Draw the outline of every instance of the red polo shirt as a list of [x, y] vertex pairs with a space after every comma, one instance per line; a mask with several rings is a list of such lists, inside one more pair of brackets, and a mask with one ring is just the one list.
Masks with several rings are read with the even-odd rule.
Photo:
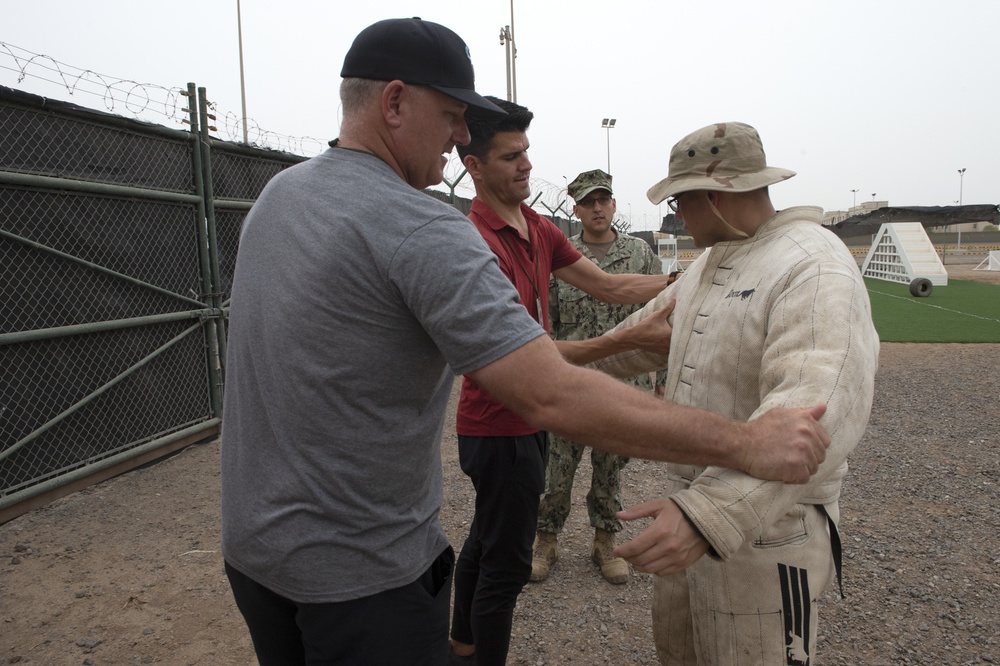
[[[582, 254], [571, 245], [565, 235], [550, 221], [542, 217], [525, 204], [521, 204], [521, 210], [528, 226], [530, 241], [526, 240], [479, 199], [474, 197], [469, 217], [497, 258], [501, 269], [515, 287], [527, 311], [548, 330], [549, 277], [552, 271], [571, 265], [582, 258]], [[469, 378], [464, 377], [457, 413], [457, 433], [464, 436], [519, 436], [532, 434], [539, 431], [509, 410]]]

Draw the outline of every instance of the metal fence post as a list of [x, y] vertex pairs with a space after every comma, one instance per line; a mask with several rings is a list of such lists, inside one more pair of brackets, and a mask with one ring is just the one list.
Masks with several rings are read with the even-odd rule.
[[225, 316], [222, 310], [222, 292], [220, 274], [214, 190], [212, 172], [211, 139], [209, 135], [209, 122], [208, 105], [206, 88], [200, 87], [198, 91], [199, 128], [201, 138], [202, 168], [208, 239], [208, 254], [214, 307], [221, 309], [217, 321], [217, 331], [221, 370], [223, 384], [225, 379], [226, 342], [227, 338]]
[[202, 298], [208, 308], [212, 309], [215, 314], [205, 322], [205, 335], [206, 341], [210, 399], [214, 417], [219, 417], [222, 413], [222, 398], [223, 386], [222, 359], [217, 330], [217, 322], [222, 318], [213, 284], [210, 257], [211, 247], [214, 240], [209, 232], [206, 212], [208, 208], [206, 201], [199, 115], [197, 103], [201, 99], [195, 96], [195, 83], [188, 83], [189, 111], [191, 130], [192, 160], [192, 173], [195, 192], [200, 200], [198, 204], [198, 254], [199, 258]]

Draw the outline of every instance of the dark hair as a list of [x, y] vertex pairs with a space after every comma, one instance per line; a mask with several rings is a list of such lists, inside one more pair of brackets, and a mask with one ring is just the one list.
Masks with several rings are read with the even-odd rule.
[[477, 114], [467, 114], [466, 119], [472, 141], [466, 146], [457, 146], [457, 151], [461, 159], [471, 154], [483, 161], [491, 148], [494, 136], [500, 132], [526, 132], [533, 118], [533, 113], [526, 108], [515, 103], [490, 96], [485, 96], [486, 99], [507, 112], [506, 116], [499, 118]]

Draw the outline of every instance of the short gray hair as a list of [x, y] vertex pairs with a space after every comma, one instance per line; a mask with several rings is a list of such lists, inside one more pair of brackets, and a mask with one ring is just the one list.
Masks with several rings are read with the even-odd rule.
[[381, 94], [388, 82], [377, 80], [358, 78], [343, 78], [340, 88], [340, 95], [344, 115], [350, 115], [367, 105], [373, 98]]

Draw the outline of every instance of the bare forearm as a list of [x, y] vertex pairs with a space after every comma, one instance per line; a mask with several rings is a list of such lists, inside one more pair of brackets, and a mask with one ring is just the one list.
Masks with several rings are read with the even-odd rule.
[[[612, 356], [617, 356], [639, 350], [649, 352], [650, 356], [646, 363], [647, 367], [642, 367], [636, 363], [631, 364], [626, 371], [631, 374], [609, 373], [622, 378], [665, 367], [667, 356], [670, 352], [670, 336], [672, 331], [668, 317], [673, 310], [673, 300], [668, 306], [652, 313], [635, 326], [619, 327], [600, 336], [586, 340], [556, 340], [556, 347], [563, 358], [575, 365], [585, 365]], [[621, 363], [623, 369], [627, 364]]]
[[581, 259], [569, 266], [552, 271], [556, 277], [607, 303], [626, 304], [644, 303], [652, 299], [670, 283], [670, 276], [637, 274], [607, 274], [587, 259]]
[[538, 414], [539, 426], [572, 440], [619, 455], [687, 464], [708, 464], [706, 460], [719, 460], [718, 465], [732, 467], [740, 465], [738, 449], [741, 438], [741, 425], [719, 415], [676, 405], [597, 373], [588, 373], [564, 383], [564, 390], [552, 394], [553, 402]]
[[804, 483], [823, 461], [830, 437], [817, 422], [825, 409], [821, 404], [808, 409], [773, 410], [752, 423], [737, 423], [716, 414], [672, 404], [621, 383], [601, 373], [567, 364], [559, 355], [552, 341], [542, 336], [472, 374], [474, 380], [534, 426], [610, 452], [647, 459], [737, 468], [760, 478]]
[[[738, 462], [739, 425], [721, 416], [668, 403], [595, 371], [570, 366], [545, 348], [551, 341], [540, 338], [509, 356], [523, 356], [519, 363], [524, 371], [522, 380], [509, 387], [504, 381], [495, 386], [494, 374], [506, 374], [505, 369], [493, 367], [513, 360], [508, 357], [474, 374], [473, 378], [509, 407], [538, 428], [555, 432], [579, 442], [624, 455], [683, 463], [733, 465]], [[595, 343], [591, 347], [608, 349], [619, 344], [613, 339], [607, 342]]]
[[556, 346], [563, 358], [574, 365], [584, 365], [595, 362], [612, 355], [628, 351], [633, 348], [622, 336], [608, 334], [585, 340], [555, 340]]
[[825, 458], [831, 437], [819, 422], [826, 408], [823, 403], [800, 408], [774, 409], [747, 423], [737, 422], [707, 411], [681, 406], [631, 388], [599, 373], [597, 377], [583, 377], [565, 382], [566, 392], [561, 393], [551, 384], [538, 388], [551, 391], [558, 401], [538, 416], [540, 427], [560, 433], [573, 440], [620, 455], [698, 465], [707, 460], [719, 460], [718, 466], [736, 469], [758, 478], [799, 484], [808, 482]]
[[626, 304], [644, 303], [652, 299], [668, 286], [670, 279], [667, 275], [618, 274], [616, 275], [608, 275], [609, 283], [599, 294], [594, 294], [595, 297], [607, 303]]

